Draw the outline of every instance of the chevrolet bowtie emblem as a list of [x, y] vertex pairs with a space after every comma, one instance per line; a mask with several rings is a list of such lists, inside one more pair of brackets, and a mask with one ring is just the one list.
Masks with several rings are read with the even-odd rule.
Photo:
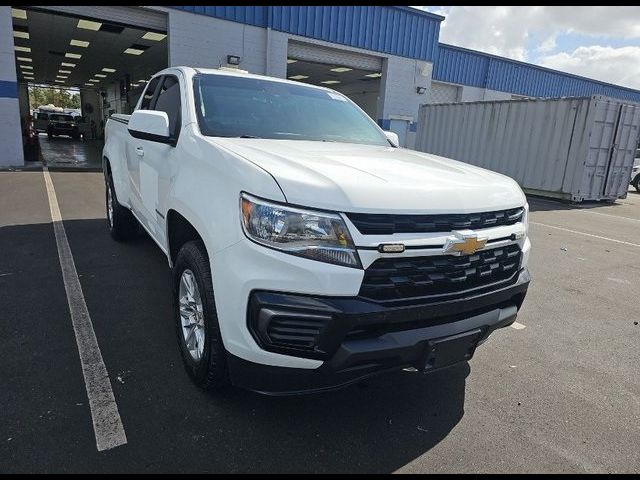
[[443, 249], [443, 253], [460, 256], [461, 255], [470, 255], [484, 248], [487, 242], [488, 238], [479, 238], [476, 233], [470, 230], [464, 230], [462, 231], [453, 231], [453, 236], [448, 238]]

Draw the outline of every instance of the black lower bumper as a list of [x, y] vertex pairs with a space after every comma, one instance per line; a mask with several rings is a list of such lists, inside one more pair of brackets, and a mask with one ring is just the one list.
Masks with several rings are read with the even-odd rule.
[[229, 357], [229, 367], [233, 383], [244, 388], [270, 394], [297, 394], [338, 388], [382, 372], [410, 367], [425, 371], [435, 370], [470, 359], [478, 346], [495, 330], [512, 324], [525, 297], [530, 279], [528, 271], [523, 269], [512, 284], [499, 289], [453, 300], [389, 307], [357, 297], [319, 297], [269, 292], [253, 292], [249, 301], [248, 326], [259, 345], [266, 350], [296, 356], [323, 360], [323, 364], [317, 369], [277, 367], [253, 363], [234, 356]]

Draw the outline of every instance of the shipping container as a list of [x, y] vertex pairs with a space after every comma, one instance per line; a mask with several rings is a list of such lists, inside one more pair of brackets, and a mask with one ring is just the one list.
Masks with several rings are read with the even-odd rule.
[[613, 200], [626, 197], [640, 133], [640, 105], [603, 96], [552, 99], [533, 99], [421, 105], [419, 114], [416, 145], [417, 150], [455, 159], [505, 174], [516, 180], [527, 193], [565, 199], [577, 202], [585, 200]]

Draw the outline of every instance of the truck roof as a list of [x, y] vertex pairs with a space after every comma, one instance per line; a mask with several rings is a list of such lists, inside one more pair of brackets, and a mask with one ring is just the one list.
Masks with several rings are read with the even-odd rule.
[[248, 71], [244, 70], [226, 67], [214, 68], [207, 68], [183, 66], [176, 66], [167, 68], [155, 74], [154, 76], [170, 72], [172, 70], [179, 70], [188, 75], [192, 75], [196, 73], [229, 76], [233, 76], [259, 79], [276, 82], [285, 83], [296, 85], [303, 85], [308, 87], [328, 91], [335, 91], [329, 88], [310, 84], [276, 77], [249, 73]]

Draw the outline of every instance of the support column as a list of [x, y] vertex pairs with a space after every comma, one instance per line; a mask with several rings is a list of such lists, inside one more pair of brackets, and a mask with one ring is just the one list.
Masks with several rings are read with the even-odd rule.
[[24, 159], [22, 141], [21, 124], [14, 47], [13, 30], [12, 26], [11, 7], [7, 6], [0, 6], [0, 116], [3, 120], [2, 128], [0, 128], [0, 144], [2, 148], [0, 154], [0, 166], [24, 166]]

